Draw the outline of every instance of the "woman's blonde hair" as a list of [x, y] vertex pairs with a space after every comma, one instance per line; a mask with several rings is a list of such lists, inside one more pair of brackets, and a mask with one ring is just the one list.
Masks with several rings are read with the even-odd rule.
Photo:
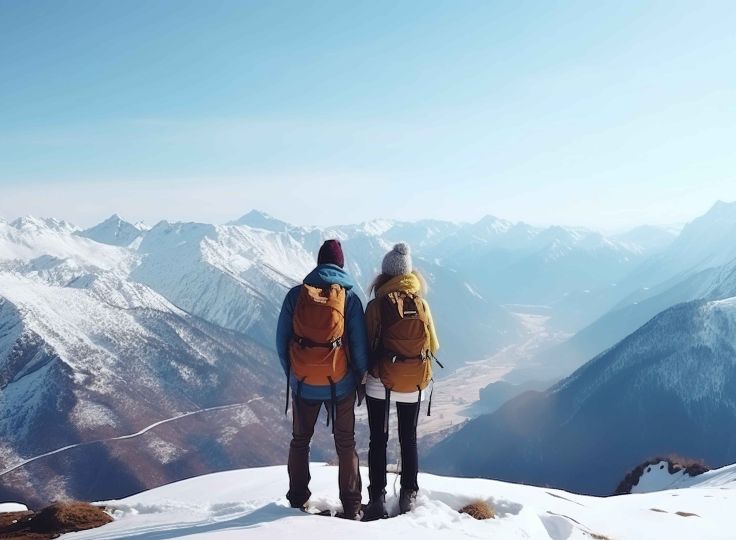
[[[374, 296], [381, 287], [382, 287], [392, 279], [396, 277], [385, 273], [379, 273], [370, 284], [368, 292], [368, 297]], [[413, 270], [411, 273], [419, 280], [420, 286], [420, 294], [426, 295], [428, 290], [428, 285], [422, 274], [417, 270]]]

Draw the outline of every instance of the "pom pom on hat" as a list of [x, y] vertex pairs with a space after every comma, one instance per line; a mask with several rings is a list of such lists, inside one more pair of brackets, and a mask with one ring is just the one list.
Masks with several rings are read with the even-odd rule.
[[394, 245], [393, 249], [386, 254], [382, 263], [382, 273], [392, 276], [397, 276], [411, 273], [413, 268], [409, 244], [401, 242]]

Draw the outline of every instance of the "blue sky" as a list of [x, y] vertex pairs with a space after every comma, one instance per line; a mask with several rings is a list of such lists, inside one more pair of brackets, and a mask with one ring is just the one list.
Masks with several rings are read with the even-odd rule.
[[736, 6], [731, 2], [556, 2], [396, 2], [294, 1], [253, 2], [123, 1], [0, 1], [0, 216], [7, 219], [26, 214], [55, 215], [87, 226], [116, 211], [132, 220], [180, 219], [224, 222], [255, 207], [297, 224], [329, 224], [380, 218], [475, 220], [486, 214], [535, 223], [577, 224], [605, 228], [686, 221], [703, 212], [717, 199], [736, 200]]

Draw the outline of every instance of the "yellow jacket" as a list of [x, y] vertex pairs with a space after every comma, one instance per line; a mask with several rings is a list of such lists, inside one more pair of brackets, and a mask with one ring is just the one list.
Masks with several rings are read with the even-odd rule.
[[[400, 291], [413, 294], [418, 294], [422, 292], [422, 285], [420, 280], [414, 273], [394, 277], [376, 291], [376, 297], [368, 303], [365, 314], [365, 318], [370, 351], [374, 352], [378, 345], [377, 333], [380, 322], [380, 305], [376, 300], [392, 292]], [[434, 354], [439, 350], [439, 342], [437, 338], [432, 316], [428, 303], [422, 298], [426, 312], [428, 316], [428, 321], [430, 337], [430, 350]]]

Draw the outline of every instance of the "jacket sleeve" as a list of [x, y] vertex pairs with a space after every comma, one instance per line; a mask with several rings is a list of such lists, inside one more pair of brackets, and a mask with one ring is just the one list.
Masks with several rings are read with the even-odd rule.
[[425, 300], [423, 300], [428, 318], [429, 329], [430, 335], [430, 349], [433, 354], [437, 352], [440, 346], [439, 344], [433, 319], [429, 305]]
[[378, 311], [378, 302], [374, 299], [367, 304], [365, 315], [366, 328], [368, 343], [369, 355], [372, 355], [378, 347], [378, 328], [380, 323], [380, 319]]
[[361, 381], [368, 368], [368, 341], [366, 331], [364, 314], [362, 302], [358, 296], [354, 293], [349, 296], [346, 317], [346, 331], [350, 356], [350, 360], [358, 382]]
[[277, 325], [276, 340], [276, 346], [280, 362], [284, 373], [288, 376], [289, 366], [289, 344], [293, 336], [294, 289], [292, 289], [287, 294], [282, 305]]

